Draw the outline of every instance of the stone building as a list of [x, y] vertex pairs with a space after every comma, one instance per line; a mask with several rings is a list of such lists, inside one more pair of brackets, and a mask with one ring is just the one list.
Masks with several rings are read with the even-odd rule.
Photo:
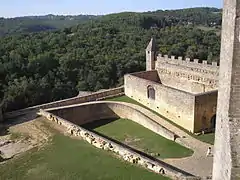
[[125, 94], [129, 97], [141, 103], [189, 131], [193, 133], [204, 131], [210, 131], [215, 129], [216, 117], [217, 95], [217, 91], [219, 68], [218, 64], [214, 62], [208, 65], [207, 61], [200, 61], [197, 59], [191, 60], [187, 57], [184, 61], [182, 57], [175, 58], [175, 56], [161, 55], [157, 53], [156, 41], [153, 37], [146, 49], [146, 71], [129, 74], [125, 75], [124, 80]]

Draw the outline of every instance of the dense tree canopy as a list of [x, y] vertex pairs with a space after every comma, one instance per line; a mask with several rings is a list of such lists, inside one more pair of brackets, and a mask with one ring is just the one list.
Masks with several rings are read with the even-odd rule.
[[[55, 31], [48, 31], [7, 36], [0, 38], [0, 95], [5, 95], [5, 100], [4, 111], [10, 111], [34, 105], [70, 97], [77, 95], [79, 90], [88, 90], [93, 91], [117, 86], [123, 83], [123, 75], [132, 72], [140, 71], [145, 69], [145, 47], [152, 36], [156, 36], [159, 46], [159, 52], [165, 54], [202, 59], [206, 59], [210, 62], [219, 58], [220, 38], [216, 29], [211, 27], [214, 23], [216, 26], [219, 20], [216, 15], [221, 13], [215, 9], [207, 9], [208, 12], [213, 14], [208, 21], [205, 16], [201, 19], [192, 12], [192, 23], [183, 24], [190, 19], [181, 18], [184, 14], [184, 10], [178, 12], [172, 11], [168, 11], [168, 17], [180, 16], [178, 20], [173, 18], [168, 18], [165, 11], [141, 13], [126, 13], [114, 14], [100, 17], [95, 20], [90, 20], [84, 23], [71, 27]], [[200, 25], [208, 28], [208, 30], [199, 28]], [[202, 11], [197, 8], [196, 11]]]

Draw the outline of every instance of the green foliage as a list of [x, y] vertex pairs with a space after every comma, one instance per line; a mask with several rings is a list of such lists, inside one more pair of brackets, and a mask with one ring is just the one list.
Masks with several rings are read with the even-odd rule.
[[0, 36], [15, 34], [24, 33], [34, 32], [47, 31], [56, 30], [58, 29], [70, 27], [83, 22], [88, 21], [88, 20], [97, 18], [97, 16], [88, 15], [68, 16], [63, 16], [47, 15], [45, 16], [30, 16], [22, 17], [10, 18], [6, 19], [4, 18], [0, 18]]
[[93, 146], [83, 141], [71, 139], [70, 138], [60, 134], [56, 134], [53, 138], [53, 140], [51, 144], [39, 150], [32, 150], [24, 155], [0, 165], [0, 179], [9, 179], [30, 180], [34, 179], [37, 180], [44, 179], [53, 180], [57, 179], [62, 180], [91, 180], [95, 179], [102, 180], [111, 180], [115, 179], [120, 180], [129, 180], [136, 179], [143, 180], [147, 179], [156, 180], [167, 180], [168, 178], [158, 175], [136, 166], [119, 160], [108, 152], [103, 150], [94, 148]]
[[[0, 38], [0, 97], [5, 93], [6, 102], [4, 106], [5, 111], [14, 110], [51, 101], [58, 100], [74, 96], [78, 94], [78, 90], [94, 91], [114, 87], [123, 84], [123, 74], [145, 70], [145, 48], [151, 37], [156, 35], [159, 46], [159, 51], [166, 54], [193, 58], [208, 59], [209, 62], [218, 60], [220, 47], [220, 38], [214, 30], [210, 31], [205, 31], [198, 28], [200, 24], [205, 25], [208, 17], [203, 15], [202, 20], [196, 19], [196, 14], [203, 14], [207, 12], [212, 22], [217, 23], [217, 18], [213, 18], [209, 14], [218, 17], [221, 10], [204, 8], [200, 8], [175, 11], [162, 11], [142, 13], [134, 13], [128, 12], [103, 16], [96, 19], [90, 20], [75, 26], [52, 32], [48, 31], [44, 32], [13, 35]], [[185, 25], [189, 18], [198, 26]], [[178, 18], [186, 14], [187, 18]]]
[[[124, 119], [117, 119], [119, 120], [112, 121], [106, 124], [104, 124], [108, 120], [101, 120], [103, 124], [94, 128], [94, 132], [95, 131], [109, 137], [128, 145], [139, 150], [149, 154], [149, 155], [153, 154], [157, 157], [162, 159], [167, 158], [180, 158], [190, 156], [193, 154], [193, 151], [182, 146], [172, 141], [168, 140], [157, 134], [134, 122], [130, 120]], [[86, 127], [90, 128], [95, 125], [98, 121], [84, 125]]]

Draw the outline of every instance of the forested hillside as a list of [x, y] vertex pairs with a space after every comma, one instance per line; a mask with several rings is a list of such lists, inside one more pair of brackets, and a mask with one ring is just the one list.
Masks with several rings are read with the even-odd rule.
[[[159, 46], [159, 52], [165, 54], [202, 59], [206, 59], [210, 62], [219, 60], [220, 42], [220, 38], [218, 33], [221, 22], [221, 11], [217, 9], [207, 8], [198, 8], [194, 9], [171, 11], [163, 11], [140, 13], [125, 13], [113, 14], [100, 17], [94, 20], [84, 22], [79, 25], [60, 30], [35, 33], [31, 33], [8, 36], [0, 38], [0, 88], [2, 96], [5, 95], [4, 111], [14, 110], [34, 105], [70, 97], [77, 95], [79, 90], [89, 90], [93, 91], [117, 86], [123, 83], [123, 75], [132, 72], [140, 71], [145, 69], [145, 48], [152, 35], [157, 38]], [[206, 27], [203, 31], [200, 27]]]
[[97, 18], [97, 16], [86, 15], [70, 16], [63, 16], [48, 15], [44, 16], [29, 16], [25, 17], [7, 18], [9, 19], [4, 18], [0, 18], [0, 36], [15, 34], [24, 33], [34, 32], [47, 31], [60, 29], [73, 26], [86, 21]]

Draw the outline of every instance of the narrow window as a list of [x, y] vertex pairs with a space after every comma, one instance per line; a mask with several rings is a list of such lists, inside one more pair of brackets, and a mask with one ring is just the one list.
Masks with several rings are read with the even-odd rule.
[[148, 99], [156, 100], [155, 99], [155, 90], [152, 86], [148, 86], [147, 89], [147, 95]]

